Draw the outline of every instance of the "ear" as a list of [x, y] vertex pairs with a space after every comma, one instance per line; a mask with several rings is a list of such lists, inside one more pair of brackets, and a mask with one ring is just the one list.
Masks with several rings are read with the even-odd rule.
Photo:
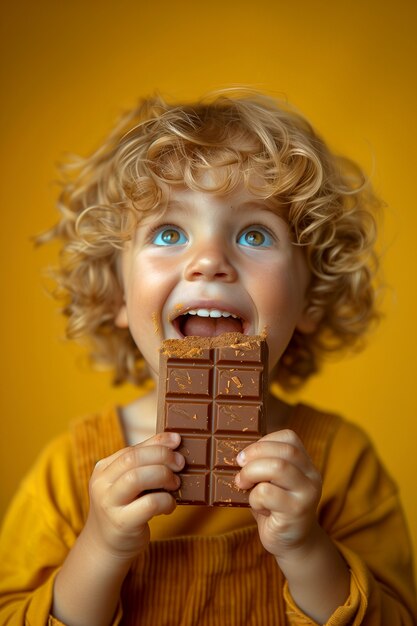
[[127, 308], [125, 302], [123, 302], [118, 311], [115, 317], [115, 323], [116, 327], [121, 328], [128, 328], [129, 324], [128, 323]]

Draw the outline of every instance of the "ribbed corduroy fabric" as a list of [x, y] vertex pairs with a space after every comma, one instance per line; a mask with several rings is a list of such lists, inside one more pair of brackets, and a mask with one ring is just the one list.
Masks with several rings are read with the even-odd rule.
[[[266, 556], [253, 527], [221, 536], [205, 537], [186, 537], [163, 541], [151, 542], [149, 549], [139, 559], [127, 579], [123, 589], [122, 598], [130, 607], [123, 623], [130, 625], [139, 624], [146, 626], [163, 625], [240, 626], [244, 624], [284, 624], [281, 604], [272, 599], [271, 594], [281, 594], [282, 582], [280, 573], [273, 558]], [[140, 620], [134, 615], [141, 615]]]
[[[137, 559], [125, 580], [112, 626], [217, 626], [305, 626], [318, 626], [295, 603], [275, 560], [262, 548], [250, 508], [178, 506], [172, 514], [156, 516], [150, 521], [151, 543]], [[365, 433], [358, 427], [342, 419], [300, 405], [287, 409], [284, 426], [296, 431], [323, 477], [323, 494], [317, 511], [320, 524], [337, 546], [351, 571], [351, 592], [344, 605], [337, 607], [325, 626], [414, 626], [417, 622], [417, 609], [408, 535], [396, 485], [385, 471]], [[85, 524], [88, 510], [88, 484], [95, 462], [126, 446], [118, 410], [113, 409], [82, 420], [46, 447], [18, 490], [5, 519], [0, 536], [0, 623], [16, 626], [61, 626], [61, 622], [51, 615], [54, 579]], [[269, 423], [271, 433], [283, 424]], [[270, 423], [278, 413], [272, 409], [269, 415]]]
[[[235, 531], [205, 536], [194, 534], [151, 541], [148, 549], [138, 557], [125, 581], [122, 592], [122, 604], [124, 608], [123, 624], [127, 626], [244, 626], [286, 624], [283, 596], [283, 577], [273, 557], [267, 553], [260, 543], [256, 526], [252, 525]], [[88, 509], [88, 482], [95, 462], [126, 446], [117, 413], [112, 411], [107, 414], [82, 420], [74, 425], [74, 441], [79, 474], [83, 509], [86, 516]], [[288, 425], [301, 436], [316, 466], [321, 470], [330, 441], [338, 421], [336, 417], [316, 412], [310, 408], [300, 405], [294, 409]], [[203, 507], [190, 507], [191, 528], [193, 516], [201, 519], [208, 511]], [[227, 511], [223, 509], [218, 514], [227, 516]]]

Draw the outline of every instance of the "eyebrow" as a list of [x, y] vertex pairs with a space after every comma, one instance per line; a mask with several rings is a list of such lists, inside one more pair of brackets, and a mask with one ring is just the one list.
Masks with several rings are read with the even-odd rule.
[[254, 208], [254, 207], [268, 212], [286, 221], [288, 220], [288, 212], [284, 206], [275, 200], [269, 199], [264, 200], [256, 201], [245, 201], [240, 207]]
[[[266, 211], [271, 214], [283, 220], [288, 223], [288, 212], [286, 208], [275, 199], [271, 198], [266, 198], [246, 199], [241, 202], [228, 202], [227, 197], [225, 200], [233, 211], [237, 213], [241, 210], [248, 211], [255, 209]], [[181, 212], [186, 216], [191, 215], [193, 211], [193, 204], [191, 203], [173, 198], [168, 201], [162, 214], [164, 216], [169, 215], [170, 210], [176, 210], [181, 209]]]
[[193, 209], [192, 204], [178, 200], [173, 199], [168, 201], [163, 211], [162, 215], [166, 215], [169, 211], [179, 209], [185, 214], [191, 214]]

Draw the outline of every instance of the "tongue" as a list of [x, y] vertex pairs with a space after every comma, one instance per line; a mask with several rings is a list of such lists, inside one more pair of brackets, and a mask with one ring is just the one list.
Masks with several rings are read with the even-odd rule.
[[224, 317], [216, 318], [193, 316], [187, 315], [181, 329], [183, 334], [186, 336], [201, 336], [206, 337], [219, 335], [223, 333], [236, 332], [243, 332], [242, 324], [240, 320], [231, 317], [225, 318]]

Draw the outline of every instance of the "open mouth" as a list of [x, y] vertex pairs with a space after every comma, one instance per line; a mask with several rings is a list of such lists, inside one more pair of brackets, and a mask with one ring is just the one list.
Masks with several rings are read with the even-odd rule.
[[228, 311], [224, 311], [217, 309], [191, 309], [182, 314], [178, 315], [172, 322], [176, 330], [183, 336], [201, 336], [205, 337], [212, 336], [216, 336], [224, 333], [233, 332], [245, 333], [246, 322], [237, 315]]

